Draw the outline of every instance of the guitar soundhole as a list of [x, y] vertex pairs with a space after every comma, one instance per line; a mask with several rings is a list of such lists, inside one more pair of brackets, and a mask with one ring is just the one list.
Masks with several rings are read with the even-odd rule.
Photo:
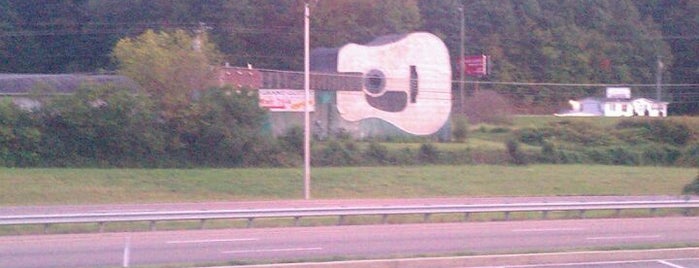
[[367, 94], [373, 96], [377, 96], [382, 94], [384, 90], [385, 86], [385, 75], [379, 70], [374, 69], [365, 74], [364, 84]]

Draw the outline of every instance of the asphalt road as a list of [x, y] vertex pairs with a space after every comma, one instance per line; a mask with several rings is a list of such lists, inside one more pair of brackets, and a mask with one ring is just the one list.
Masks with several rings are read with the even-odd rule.
[[0, 267], [85, 267], [122, 266], [125, 260], [130, 265], [181, 263], [198, 263], [285, 260], [305, 260], [339, 258], [384, 258], [401, 256], [405, 257], [426, 254], [474, 253], [479, 254], [505, 252], [554, 251], [578, 248], [603, 247], [630, 247], [679, 243], [699, 243], [699, 217], [659, 217], [654, 218], [566, 220], [446, 223], [387, 225], [305, 227], [182, 231], [155, 232], [20, 236], [0, 237]]

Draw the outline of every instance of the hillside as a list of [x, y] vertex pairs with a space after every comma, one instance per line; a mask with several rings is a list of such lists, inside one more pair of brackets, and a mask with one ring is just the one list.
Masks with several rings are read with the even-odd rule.
[[[446, 42], [452, 60], [454, 80], [458, 80], [457, 70], [460, 48], [463, 43], [466, 55], [487, 55], [491, 57], [490, 75], [467, 80], [479, 80], [481, 89], [493, 89], [506, 96], [524, 110], [539, 106], [554, 110], [568, 99], [600, 93], [598, 84], [636, 84], [636, 96], [655, 96], [656, 73], [661, 72], [664, 85], [663, 99], [673, 101], [675, 113], [699, 113], [697, 45], [699, 26], [694, 18], [699, 11], [699, 2], [689, 0], [676, 0], [522, 1], [513, 0], [499, 1], [468, 0], [456, 1], [406, 0], [343, 0], [339, 1], [321, 1], [311, 7], [311, 47], [337, 47], [351, 42], [363, 43], [385, 34], [427, 31], [437, 34]], [[139, 35], [148, 29], [168, 31], [183, 29], [193, 34], [205, 32], [224, 54], [223, 60], [233, 65], [285, 70], [301, 70], [303, 61], [303, 6], [296, 0], [218, 1], [66, 1], [52, 4], [36, 5], [31, 2], [0, 0], [0, 73], [62, 73], [112, 71], [118, 68], [112, 57], [112, 49], [118, 40]], [[470, 91], [476, 86], [468, 81], [465, 89]], [[463, 27], [464, 41], [459, 37]], [[462, 13], [463, 9], [464, 23], [460, 23]]]

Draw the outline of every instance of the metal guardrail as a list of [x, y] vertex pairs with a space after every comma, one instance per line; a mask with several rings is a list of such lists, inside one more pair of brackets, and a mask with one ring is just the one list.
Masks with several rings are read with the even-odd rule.
[[652, 214], [658, 209], [686, 209], [699, 208], [699, 200], [666, 200], [664, 201], [633, 201], [611, 202], [574, 202], [540, 203], [489, 204], [471, 205], [434, 205], [343, 207], [282, 208], [276, 209], [203, 210], [183, 211], [118, 212], [56, 214], [0, 216], [0, 225], [45, 225], [45, 230], [52, 224], [87, 223], [98, 223], [102, 232], [105, 223], [116, 222], [138, 222], [143, 221], [150, 222], [151, 229], [155, 230], [155, 222], [166, 221], [181, 221], [196, 220], [200, 221], [202, 229], [206, 220], [225, 219], [247, 219], [249, 228], [255, 219], [264, 218], [294, 218], [296, 225], [301, 218], [308, 217], [339, 217], [339, 224], [344, 224], [345, 217], [351, 216], [382, 215], [384, 224], [389, 215], [423, 214], [425, 222], [429, 220], [430, 215], [462, 213], [467, 220], [470, 213], [504, 213], [506, 221], [512, 212], [542, 212], [542, 218], [546, 218], [549, 211], [578, 211], [581, 218], [586, 211], [599, 210], [612, 210], [618, 213], [622, 210], [631, 209], [650, 209]]

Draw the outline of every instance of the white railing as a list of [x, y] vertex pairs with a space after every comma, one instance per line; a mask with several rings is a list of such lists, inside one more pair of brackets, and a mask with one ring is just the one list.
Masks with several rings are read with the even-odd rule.
[[699, 200], [666, 200], [664, 201], [627, 201], [605, 202], [573, 202], [539, 203], [490, 204], [470, 205], [428, 205], [388, 206], [344, 207], [321, 207], [299, 208], [217, 210], [167, 211], [137, 212], [117, 212], [21, 215], [0, 216], [0, 225], [44, 225], [46, 230], [50, 225], [57, 224], [82, 223], [96, 223], [100, 225], [100, 231], [103, 231], [104, 224], [112, 222], [150, 222], [151, 229], [155, 230], [155, 222], [166, 221], [181, 221], [196, 220], [200, 221], [202, 228], [207, 220], [224, 219], [247, 219], [249, 228], [255, 219], [264, 218], [294, 218], [297, 225], [300, 218], [311, 217], [339, 217], [338, 224], [345, 224], [345, 217], [351, 216], [374, 215], [383, 216], [384, 224], [388, 215], [401, 215], [414, 214], [423, 215], [426, 222], [432, 214], [447, 214], [462, 213], [466, 219], [473, 213], [504, 213], [505, 219], [509, 219], [510, 212], [542, 212], [542, 219], [547, 217], [548, 212], [557, 211], [577, 211], [580, 217], [584, 217], [585, 211], [602, 210], [610, 210], [618, 213], [622, 210], [635, 209], [649, 209], [652, 214], [658, 209], [686, 209], [699, 208]]

